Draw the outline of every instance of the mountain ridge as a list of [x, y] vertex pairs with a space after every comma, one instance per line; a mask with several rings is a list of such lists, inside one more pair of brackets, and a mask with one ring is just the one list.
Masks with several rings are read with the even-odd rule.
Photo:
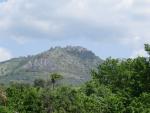
[[64, 77], [64, 82], [73, 83], [81, 83], [86, 81], [90, 79], [90, 72], [89, 70], [97, 66], [97, 64], [99, 64], [103, 62], [104, 61], [97, 56], [91, 51], [87, 49], [80, 46], [67, 46], [65, 47], [59, 47], [51, 48], [47, 51], [45, 51], [39, 54], [35, 55], [30, 55], [26, 57], [13, 58], [13, 59], [3, 62], [0, 63], [0, 83], [8, 83], [12, 81], [20, 81], [27, 82], [31, 83], [32, 82], [37, 78], [47, 79], [49, 74], [49, 73], [53, 73], [56, 72], [62, 74]]

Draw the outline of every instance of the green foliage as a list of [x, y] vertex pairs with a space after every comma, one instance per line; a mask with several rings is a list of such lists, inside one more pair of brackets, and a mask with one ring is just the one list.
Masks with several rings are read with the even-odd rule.
[[[85, 85], [86, 86], [82, 88], [82, 90], [86, 96], [86, 98], [90, 99], [91, 97], [91, 101], [95, 103], [93, 104], [96, 106], [90, 107], [88, 105], [92, 105], [90, 103], [92, 102], [88, 101], [90, 102], [87, 105], [87, 106], [88, 107], [84, 109], [86, 109], [91, 108], [86, 112], [95, 113], [115, 113], [123, 111], [124, 107], [125, 107], [123, 103], [123, 97], [118, 94], [114, 94], [109, 87], [108, 87], [104, 85], [100, 85], [96, 82], [98, 81], [91, 81], [93, 82], [89, 82]], [[86, 101], [82, 103], [84, 105], [85, 102], [87, 102], [87, 99]], [[96, 107], [98, 108], [93, 108]]]
[[150, 56], [150, 45], [149, 44], [145, 44], [145, 50]]
[[128, 112], [135, 113], [150, 113], [150, 93], [145, 93], [141, 94], [139, 97], [135, 97], [132, 101], [127, 109]]
[[54, 92], [53, 101], [53, 105], [54, 113], [80, 113], [80, 109], [78, 108], [77, 95], [77, 91], [73, 89], [66, 87], [61, 87], [63, 88], [59, 88]]
[[149, 68], [150, 64], [147, 60], [147, 59], [143, 57], [139, 57], [132, 60], [132, 59], [123, 60], [113, 59], [110, 58], [105, 61], [101, 66], [100, 64], [97, 70], [93, 70], [92, 73], [93, 79], [98, 81], [99, 84], [102, 84], [110, 87], [113, 91], [124, 90], [129, 91], [127, 92], [132, 93], [133, 96], [139, 95], [143, 92], [146, 91], [150, 91], [150, 72]]
[[40, 87], [44, 88], [46, 84], [46, 81], [42, 79], [35, 79], [34, 82], [34, 86], [36, 87]]
[[14, 112], [9, 109], [3, 106], [0, 106], [0, 113], [11, 113]]
[[57, 81], [63, 79], [63, 76], [57, 73], [54, 73], [50, 74], [50, 76], [51, 82], [53, 86], [53, 90], [54, 89], [54, 85], [55, 85]]
[[15, 111], [17, 111], [23, 113], [42, 113], [42, 104], [40, 99], [40, 95], [41, 91], [36, 89], [36, 88], [30, 86], [25, 84], [15, 84], [11, 86], [6, 90], [8, 98], [8, 107], [14, 110]]
[[[79, 87], [62, 86], [60, 85], [54, 88], [57, 83], [57, 81], [62, 79], [61, 75], [56, 73], [52, 73], [49, 80], [45, 81], [41, 79], [34, 80], [34, 85], [14, 83], [9, 86], [5, 88], [1, 88], [0, 93], [1, 100], [0, 113], [13, 113], [17, 112], [22, 113], [150, 113], [150, 62], [149, 58], [142, 57], [138, 57], [133, 59], [115, 59], [109, 58], [102, 64], [97, 67], [97, 69], [91, 71], [92, 79], [86, 83]], [[7, 104], [3, 104], [3, 95], [7, 100]], [[149, 45], [145, 45], [145, 50], [149, 52]], [[54, 85], [52, 90], [51, 85]], [[51, 83], [48, 85], [46, 84]]]
[[51, 74], [50, 75], [51, 81], [52, 83], [56, 83], [56, 81], [62, 79], [63, 78], [62, 75], [61, 75], [57, 73], [53, 73]]

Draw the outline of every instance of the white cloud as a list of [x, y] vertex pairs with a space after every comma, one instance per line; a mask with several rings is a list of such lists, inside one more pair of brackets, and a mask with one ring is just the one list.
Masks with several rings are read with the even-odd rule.
[[147, 52], [143, 49], [138, 49], [140, 50], [136, 50], [132, 53], [131, 58], [134, 58], [139, 56], [144, 57], [148, 57], [148, 56]]
[[28, 20], [23, 21], [27, 24], [26, 25], [32, 26], [34, 29], [34, 27], [38, 29], [40, 31], [42, 31], [46, 33], [58, 33], [61, 29], [61, 25], [56, 25], [58, 24], [53, 21], [47, 21], [49, 20], [45, 21], [47, 20], [43, 21], [45, 20], [39, 20], [31, 18]]
[[8, 50], [4, 48], [1, 48], [0, 46], [0, 62], [3, 61], [8, 60], [12, 58], [12, 55], [9, 50]]
[[74, 38], [79, 41], [81, 37], [85, 37], [85, 39], [94, 41], [100, 43], [104, 42], [119, 43], [123, 44], [130, 47], [134, 51], [134, 54], [137, 53], [136, 50], [140, 51], [144, 43], [150, 42], [150, 37], [149, 39], [150, 33], [149, 31], [150, 27], [150, 0], [53, 0], [55, 1], [49, 0], [8, 0], [7, 2], [0, 4], [0, 37], [4, 37], [11, 38], [11, 40], [13, 35], [13, 39], [19, 44], [23, 44], [26, 42], [26, 38], [35, 38], [33, 39], [42, 38], [47, 38], [50, 40], [58, 39], [62, 39], [66, 40], [70, 38]]
[[[119, 31], [117, 35], [116, 33], [116, 39], [124, 38], [129, 37], [131, 38], [137, 35], [141, 37], [145, 37], [145, 30], [149, 29], [147, 22], [142, 20], [137, 22], [136, 19], [139, 17], [134, 17], [135, 15], [140, 17], [147, 14], [150, 10], [150, 7], [147, 7], [150, 3], [145, 0], [142, 1], [143, 5], [142, 6], [138, 5], [142, 2], [139, 0], [91, 0], [58, 0], [54, 1], [48, 0], [43, 1], [39, 0], [10, 0], [6, 2], [8, 3], [3, 3], [0, 7], [0, 13], [3, 14], [0, 18], [1, 22], [0, 23], [0, 29], [2, 29], [5, 25], [7, 33], [4, 35], [11, 35], [16, 33], [24, 37], [41, 36], [41, 33], [46, 34], [49, 38], [60, 33], [61, 39], [65, 33], [65, 39], [68, 33], [74, 35], [74, 33], [72, 32], [76, 32], [77, 36], [81, 37], [79, 32], [83, 32], [88, 29], [82, 29], [82, 31], [75, 31], [70, 31], [71, 28], [75, 27], [76, 23], [81, 27], [88, 24], [89, 29], [87, 30], [91, 31], [94, 25], [98, 33], [99, 32], [104, 32], [100, 29], [104, 27], [105, 31], [112, 29], [112, 33], [114, 28]], [[122, 28], [122, 32], [126, 32], [121, 37], [119, 34], [119, 32]], [[18, 30], [25, 31], [22, 35]], [[102, 38], [107, 38], [106, 37], [98, 36], [103, 40]], [[93, 38], [98, 39], [94, 37], [86, 37], [89, 38]], [[108, 37], [110, 39], [107, 40], [111, 40], [111, 37]], [[95, 31], [94, 33], [91, 35], [95, 35]], [[32, 35], [36, 33], [38, 35]], [[111, 33], [108, 31], [109, 35]], [[53, 33], [53, 36], [50, 34]]]
[[134, 36], [136, 37], [128, 37], [120, 40], [121, 43], [125, 46], [130, 47], [130, 49], [132, 49], [131, 57], [134, 57], [132, 58], [139, 56], [148, 56], [144, 49], [144, 44], [150, 43], [150, 38], [146, 37]]
[[146, 41], [146, 39], [141, 38], [143, 37], [136, 36], [134, 37], [128, 37], [121, 39], [120, 40], [121, 43], [127, 46], [132, 46], [132, 48], [139, 48], [137, 47], [141, 46], [141, 42], [143, 45], [143, 41]]
[[117, 9], [118, 7], [118, 10], [123, 9], [128, 9], [132, 7], [135, 1], [133, 0], [121, 0], [116, 6]]

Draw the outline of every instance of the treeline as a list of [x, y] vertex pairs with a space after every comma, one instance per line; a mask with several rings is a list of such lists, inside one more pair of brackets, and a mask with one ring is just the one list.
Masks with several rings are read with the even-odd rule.
[[[0, 94], [0, 113], [150, 113], [150, 57], [138, 57], [134, 59], [115, 59], [109, 58], [102, 64], [97, 67], [97, 69], [91, 71], [92, 80], [79, 87], [61, 86], [57, 84], [60, 79], [62, 79], [62, 76], [58, 74], [51, 74], [49, 81], [41, 80], [42, 79], [35, 80], [34, 85], [24, 84], [13, 84], [8, 87], [1, 87]], [[150, 45], [146, 44], [145, 49], [150, 56]]]

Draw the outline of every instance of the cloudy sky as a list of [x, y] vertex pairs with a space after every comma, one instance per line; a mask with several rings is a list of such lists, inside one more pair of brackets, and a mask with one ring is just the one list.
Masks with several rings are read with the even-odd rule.
[[97, 55], [104, 59], [110, 56], [117, 58], [118, 57], [124, 58], [129, 57], [134, 57], [138, 55], [146, 55], [143, 48], [143, 43], [150, 43], [150, 0], [0, 0], [0, 61], [6, 60], [15, 57], [22, 56], [30, 54], [36, 54], [55, 46], [64, 46], [68, 45], [81, 46], [85, 47], [93, 51]]

